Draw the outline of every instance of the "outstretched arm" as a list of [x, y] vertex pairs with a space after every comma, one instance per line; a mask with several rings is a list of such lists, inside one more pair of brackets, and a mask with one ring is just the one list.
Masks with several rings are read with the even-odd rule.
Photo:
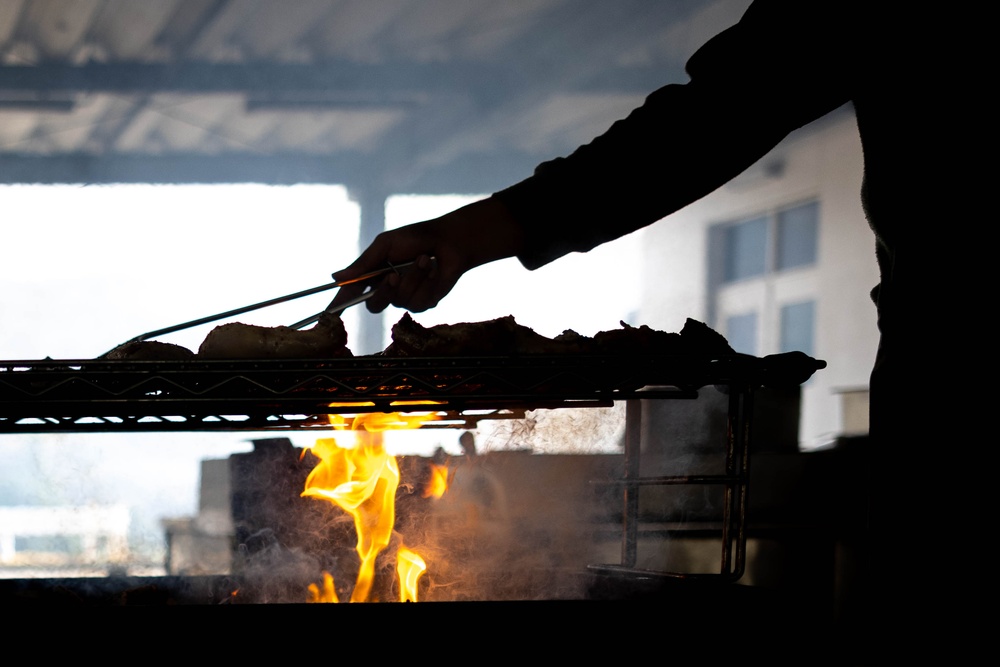
[[[688, 61], [689, 84], [665, 86], [648, 97], [645, 104], [611, 127], [608, 132], [568, 156], [542, 164], [531, 177], [486, 199], [438, 218], [381, 234], [353, 265], [333, 276], [343, 280], [396, 263], [418, 260], [405, 274], [387, 276], [367, 304], [374, 313], [391, 304], [418, 312], [434, 307], [468, 269], [505, 257], [516, 256], [526, 268], [535, 269], [569, 252], [584, 251], [650, 224], [713, 191], [754, 163], [791, 131], [849, 101], [849, 80], [858, 56], [843, 48], [843, 41], [856, 21], [857, 8], [841, 9], [841, 1], [805, 3], [788, 0], [757, 0], [740, 23], [712, 39]], [[334, 305], [362, 293], [362, 286], [348, 286], [337, 295]]]

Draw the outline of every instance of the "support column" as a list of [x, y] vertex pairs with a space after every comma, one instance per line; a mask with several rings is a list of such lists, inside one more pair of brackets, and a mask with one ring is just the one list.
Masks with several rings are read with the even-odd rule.
[[[360, 205], [359, 253], [368, 247], [379, 233], [385, 230], [385, 206], [388, 195], [381, 187], [349, 187], [349, 197]], [[375, 315], [364, 309], [364, 305], [357, 306], [359, 323], [357, 344], [351, 346], [356, 354], [371, 354], [381, 351], [384, 347], [383, 339], [384, 333], [384, 319], [382, 314]]]

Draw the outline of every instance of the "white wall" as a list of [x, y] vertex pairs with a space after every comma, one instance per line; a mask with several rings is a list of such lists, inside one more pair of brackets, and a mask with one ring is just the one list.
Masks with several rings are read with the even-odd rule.
[[[643, 287], [640, 321], [666, 331], [679, 331], [688, 316], [720, 329], [718, 322], [708, 322], [707, 238], [709, 226], [814, 197], [820, 201], [819, 252], [817, 269], [809, 278], [817, 298], [815, 356], [829, 364], [804, 385], [800, 444], [804, 450], [825, 443], [843, 431], [837, 389], [866, 387], [877, 344], [876, 314], [868, 294], [879, 278], [874, 256], [874, 238], [864, 218], [860, 200], [862, 173], [861, 147], [853, 114], [844, 108], [791, 135], [759, 163], [727, 185], [644, 231]], [[775, 171], [765, 167], [784, 165]]]

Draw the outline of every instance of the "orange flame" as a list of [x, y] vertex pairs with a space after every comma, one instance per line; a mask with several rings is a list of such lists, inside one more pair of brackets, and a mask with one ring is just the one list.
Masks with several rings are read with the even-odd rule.
[[323, 571], [323, 587], [322, 591], [316, 584], [310, 584], [308, 588], [309, 594], [307, 602], [312, 603], [335, 603], [339, 602], [335, 589], [333, 577], [330, 573]]
[[431, 476], [423, 493], [422, 498], [441, 498], [447, 490], [450, 482], [449, 471], [447, 465], [432, 463], [430, 467]]
[[[338, 505], [353, 517], [357, 536], [357, 552], [361, 561], [350, 602], [368, 601], [372, 589], [376, 556], [389, 545], [395, 520], [395, 494], [401, 477], [395, 457], [388, 454], [383, 447], [381, 432], [394, 429], [412, 429], [438, 417], [432, 414], [365, 413], [349, 419], [339, 415], [329, 415], [332, 425], [357, 432], [355, 442], [350, 445], [342, 445], [332, 438], [319, 439], [310, 451], [321, 460], [307, 478], [302, 496], [320, 498]], [[324, 572], [324, 591], [314, 584], [309, 587], [310, 601], [336, 601], [332, 576]], [[330, 592], [332, 600], [322, 599]]]
[[399, 470], [394, 457], [387, 455], [381, 445], [381, 439], [374, 435], [361, 444], [350, 449], [338, 446], [334, 439], [319, 439], [311, 451], [321, 459], [307, 479], [303, 496], [322, 498], [338, 505], [353, 517], [357, 534], [357, 550], [361, 563], [351, 601], [367, 601], [374, 576], [375, 557], [388, 545], [394, 523], [394, 495], [399, 482]]
[[400, 602], [416, 602], [418, 593], [418, 581], [420, 577], [426, 570], [426, 565], [423, 559], [416, 553], [406, 548], [401, 545], [397, 553], [397, 572], [400, 584]]

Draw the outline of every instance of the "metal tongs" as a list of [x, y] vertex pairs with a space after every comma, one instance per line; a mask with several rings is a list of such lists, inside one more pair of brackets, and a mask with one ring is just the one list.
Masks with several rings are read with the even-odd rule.
[[[159, 336], [227, 318], [336, 288], [368, 281], [391, 272], [395, 272], [412, 265], [414, 261], [397, 264], [389, 264], [384, 268], [364, 274], [355, 278], [330, 283], [223, 312], [142, 334], [127, 341], [121, 345], [144, 341]], [[328, 313], [336, 315], [350, 307], [366, 301], [374, 294], [375, 289], [371, 287], [360, 295], [333, 308], [333, 302], [323, 311], [290, 325], [289, 328], [298, 329], [318, 321], [323, 314]]]
[[[318, 321], [323, 314], [328, 313], [335, 315], [341, 313], [348, 308], [368, 300], [376, 290], [370, 286], [365, 292], [333, 308], [333, 302], [323, 311], [288, 326], [293, 329], [298, 329]], [[388, 263], [387, 267], [363, 275], [356, 278], [334, 283], [319, 287], [329, 289], [368, 281], [391, 272], [399, 274], [399, 270], [413, 265], [416, 261], [410, 261], [405, 263], [395, 264]], [[295, 294], [279, 299], [290, 300], [307, 295], [305, 292], [312, 293], [323, 290], [317, 287], [312, 290], [307, 290], [303, 293]]]

